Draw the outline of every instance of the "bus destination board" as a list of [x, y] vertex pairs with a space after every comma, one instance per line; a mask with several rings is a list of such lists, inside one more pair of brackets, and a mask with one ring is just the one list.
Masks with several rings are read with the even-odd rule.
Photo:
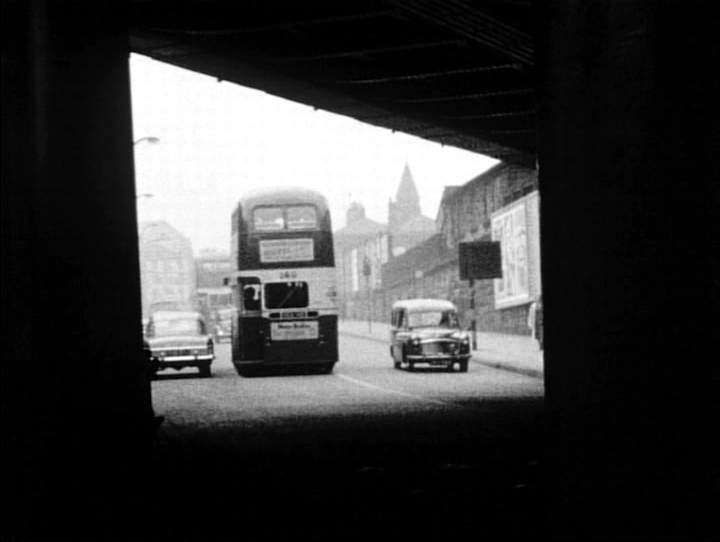
[[314, 258], [314, 247], [312, 238], [297, 238], [293, 239], [286, 239], [264, 240], [260, 240], [260, 262], [265, 263], [291, 262], [300, 261], [312, 261]]

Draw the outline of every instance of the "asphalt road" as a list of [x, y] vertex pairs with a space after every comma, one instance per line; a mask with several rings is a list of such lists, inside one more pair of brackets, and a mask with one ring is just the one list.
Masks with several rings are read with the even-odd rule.
[[331, 375], [286, 373], [246, 378], [238, 376], [231, 364], [229, 344], [218, 345], [213, 378], [197, 378], [194, 370], [164, 371], [152, 384], [155, 413], [165, 416], [155, 444], [151, 484], [136, 498], [145, 524], [126, 523], [120, 531], [139, 539], [143, 536], [183, 540], [238, 539], [269, 540], [364, 538], [389, 535], [425, 539], [522, 539], [543, 537], [543, 500], [537, 473], [541, 465], [542, 381], [472, 363], [468, 373], [450, 373], [431, 369], [412, 373], [393, 369], [386, 345], [371, 340], [341, 336], [340, 361]]

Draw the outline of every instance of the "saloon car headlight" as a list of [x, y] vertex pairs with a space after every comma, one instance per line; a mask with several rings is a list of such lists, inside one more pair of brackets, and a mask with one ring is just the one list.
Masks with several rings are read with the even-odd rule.
[[469, 342], [469, 337], [466, 333], [462, 332], [456, 332], [452, 334], [452, 338], [453, 338], [460, 341], [465, 343]]

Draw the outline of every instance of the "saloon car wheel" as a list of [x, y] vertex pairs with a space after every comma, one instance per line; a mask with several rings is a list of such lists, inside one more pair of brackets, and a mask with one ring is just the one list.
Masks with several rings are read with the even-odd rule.
[[459, 372], [468, 372], [468, 362], [466, 359], [465, 361], [461, 361], [459, 364]]
[[212, 375], [210, 364], [205, 364], [198, 366], [199, 374], [201, 377], [206, 378], [211, 377]]

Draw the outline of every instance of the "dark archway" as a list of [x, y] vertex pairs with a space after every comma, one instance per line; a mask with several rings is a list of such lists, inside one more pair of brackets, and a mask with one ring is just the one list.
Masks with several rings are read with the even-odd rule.
[[[547, 330], [548, 480], [551, 526], [555, 535], [585, 538], [699, 538], [710, 534], [703, 515], [717, 471], [695, 457], [704, 425], [697, 424], [705, 396], [696, 368], [711, 341], [713, 321], [700, 316], [698, 304], [716, 310], [717, 291], [713, 203], [717, 201], [716, 137], [709, 137], [718, 88], [710, 67], [717, 65], [717, 42], [702, 24], [713, 21], [704, 5], [597, 2], [579, 6], [569, 2], [533, 9], [519, 2], [493, 2], [488, 17], [472, 20], [445, 12], [436, 3], [381, 2], [362, 16], [346, 12], [345, 19], [420, 17], [415, 36], [433, 36], [423, 46], [449, 41], [437, 28], [463, 35], [461, 47], [495, 35], [494, 50], [512, 54], [520, 72], [530, 74], [539, 100], [539, 131], [516, 138], [494, 132], [529, 128], [489, 128], [493, 113], [522, 113], [522, 108], [475, 111], [467, 129], [448, 124], [447, 111], [428, 107], [422, 116], [398, 94], [382, 106], [370, 91], [337, 92], [338, 80], [321, 91], [296, 77], [317, 72], [296, 64], [288, 71], [272, 59], [261, 66], [241, 47], [229, 56], [259, 87], [385, 125], [513, 160], [538, 154], [541, 171], [543, 249]], [[127, 61], [129, 35], [160, 54], [165, 47], [207, 73], [227, 76], [227, 60], [202, 47], [221, 36], [211, 24], [226, 20], [225, 2], [177, 7], [163, 2], [128, 2], [102, 8], [91, 3], [7, 2], [3, 7], [3, 283], [4, 337], [11, 337], [4, 375], [19, 511], [15, 518], [20, 533], [69, 495], [78, 497], [89, 488], [122, 490], [124, 474], [142, 470], [152, 423], [147, 381], [140, 355], [140, 318]], [[519, 7], [532, 22], [538, 55], [530, 72], [522, 37], [496, 23]], [[339, 16], [319, 6], [311, 12], [337, 53], [363, 54], [331, 31]], [[259, 10], [253, 24], [294, 32], [288, 13]], [[471, 87], [452, 97], [432, 87], [425, 103], [444, 103], [463, 95], [504, 91]], [[136, 15], [146, 9], [147, 21], [172, 23], [151, 36]], [[206, 25], [200, 29], [182, 28], [183, 14]], [[111, 323], [102, 319], [111, 305]], [[168, 43], [154, 42], [164, 32]]]

